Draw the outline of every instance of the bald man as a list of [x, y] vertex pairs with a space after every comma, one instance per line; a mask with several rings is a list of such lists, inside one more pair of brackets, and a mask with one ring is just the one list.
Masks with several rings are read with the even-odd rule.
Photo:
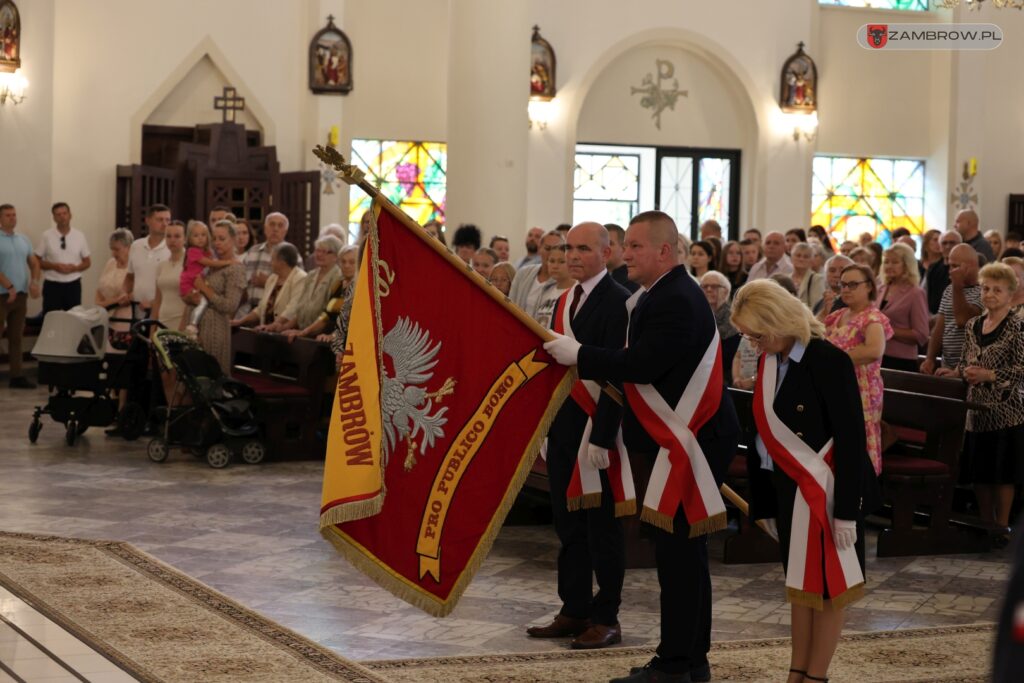
[[[631, 279], [642, 287], [626, 304], [630, 311], [627, 348], [613, 349], [584, 344], [564, 336], [543, 345], [560, 364], [577, 365], [580, 378], [624, 383], [627, 400], [623, 417], [623, 434], [635, 471], [638, 490], [645, 490], [643, 519], [651, 523], [661, 595], [661, 638], [656, 658], [612, 683], [639, 683], [657, 681], [710, 681], [711, 674], [707, 656], [710, 647], [711, 591], [706, 534], [725, 518], [709, 511], [724, 508], [717, 487], [736, 452], [740, 427], [730, 399], [720, 379], [713, 381], [705, 358], [718, 347], [715, 319], [699, 286], [676, 260], [678, 233], [673, 218], [660, 211], [650, 211], [634, 216], [627, 231], [624, 257]], [[677, 442], [665, 435], [691, 429], [700, 448], [683, 454]], [[689, 476], [706, 484], [682, 492], [662, 483]], [[699, 403], [713, 407], [699, 419], [692, 408]]]
[[980, 231], [979, 224], [979, 217], [975, 211], [968, 209], [959, 212], [955, 218], [954, 227], [961, 237], [964, 244], [971, 246], [978, 253], [985, 257], [987, 263], [992, 263], [995, 259], [991, 246]]
[[[929, 342], [926, 359], [921, 366], [921, 372], [927, 374], [943, 374], [942, 369], [951, 370], [959, 364], [965, 337], [965, 327], [969, 319], [981, 314], [981, 289], [978, 283], [978, 254], [970, 245], [962, 244], [953, 247], [949, 257], [949, 274], [950, 282], [943, 294]], [[942, 357], [941, 368], [937, 368], [937, 358], [941, 352]]]
[[[615, 503], [607, 472], [621, 423], [622, 407], [592, 383], [590, 387], [576, 386], [572, 396], [563, 403], [548, 432], [547, 467], [554, 525], [561, 545], [558, 557], [558, 594], [563, 604], [552, 624], [527, 629], [527, 634], [536, 638], [575, 637], [570, 646], [577, 649], [597, 649], [621, 642], [622, 634], [618, 619], [625, 568], [625, 549], [622, 525], [615, 515]], [[631, 294], [614, 280], [606, 268], [611, 251], [608, 230], [600, 224], [587, 222], [576, 225], [568, 232], [566, 254], [568, 271], [577, 284], [560, 297], [553, 313], [553, 328], [585, 344], [603, 348], [621, 349], [625, 342], [627, 317], [625, 303]], [[588, 502], [576, 499], [570, 508], [566, 493], [578, 463], [581, 474], [598, 472], [600, 483], [600, 503], [595, 507], [579, 508]], [[596, 403], [575, 400], [579, 389], [597, 397]], [[598, 592], [593, 594], [593, 576], [597, 576]]]
[[793, 266], [785, 251], [786, 247], [784, 235], [780, 232], [774, 231], [765, 234], [762, 245], [764, 257], [751, 268], [748, 277], [748, 281], [765, 278], [778, 274], [791, 275], [793, 271]]

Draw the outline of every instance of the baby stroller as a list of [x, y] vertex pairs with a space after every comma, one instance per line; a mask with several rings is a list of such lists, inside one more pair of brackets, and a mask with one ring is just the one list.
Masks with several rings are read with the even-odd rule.
[[259, 426], [253, 412], [254, 391], [246, 385], [223, 375], [218, 361], [201, 348], [198, 342], [177, 331], [158, 329], [152, 342], [159, 365], [166, 370], [172, 370], [177, 374], [170, 407], [158, 408], [154, 413], [158, 423], [162, 423], [161, 435], [149, 442], [146, 453], [153, 462], [165, 462], [172, 446], [182, 447], [204, 455], [207, 462], [213, 468], [226, 468], [236, 450], [244, 462], [256, 465], [265, 458], [265, 446], [258, 440]]
[[[125, 333], [125, 349], [121, 352], [110, 352], [108, 345], [108, 327], [110, 322], [133, 322], [129, 320], [111, 319], [103, 308], [78, 306], [68, 311], [52, 311], [46, 315], [38, 340], [31, 353], [38, 359], [39, 381], [49, 386], [50, 392], [46, 406], [36, 406], [28, 432], [30, 442], [35, 444], [42, 429], [41, 417], [46, 414], [65, 426], [65, 441], [70, 446], [90, 427], [105, 427], [117, 422], [125, 439], [137, 439], [146, 427], [147, 413], [141, 399], [146, 393], [143, 386], [148, 358], [148, 350], [144, 338], [152, 321], [141, 321], [134, 323], [130, 334]], [[118, 410], [118, 394], [121, 389], [128, 390], [128, 400], [123, 410]]]

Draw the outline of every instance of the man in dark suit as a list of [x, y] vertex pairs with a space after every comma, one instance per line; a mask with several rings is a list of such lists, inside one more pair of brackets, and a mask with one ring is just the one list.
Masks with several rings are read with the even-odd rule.
[[608, 230], [609, 238], [610, 254], [607, 264], [608, 271], [616, 282], [626, 288], [631, 294], [639, 290], [639, 285], [629, 279], [628, 268], [624, 261], [625, 230], [617, 224], [610, 223], [603, 226]]
[[[599, 648], [621, 642], [618, 613], [625, 570], [625, 553], [622, 524], [615, 516], [615, 507], [608, 480], [609, 450], [614, 447], [621, 420], [621, 407], [603, 392], [598, 399], [586, 453], [590, 465], [601, 470], [602, 495], [600, 507], [569, 511], [566, 492], [579, 456], [588, 416], [572, 397], [567, 399], [553, 421], [548, 434], [547, 463], [554, 523], [561, 545], [558, 560], [558, 594], [564, 605], [549, 626], [528, 628], [530, 637], [551, 638], [575, 636], [571, 646], [580, 649]], [[553, 320], [565, 320], [566, 306], [572, 335], [581, 342], [599, 347], [620, 348], [624, 345], [627, 319], [625, 305], [629, 293], [613, 281], [606, 268], [609, 252], [608, 231], [598, 223], [582, 223], [569, 230], [567, 249], [568, 271], [578, 284], [558, 303]], [[593, 574], [597, 577], [598, 593], [592, 594]]]
[[[626, 235], [625, 258], [630, 278], [644, 289], [630, 315], [627, 349], [604, 349], [561, 337], [543, 346], [561, 364], [577, 364], [581, 377], [651, 385], [669, 406], [676, 406], [713, 339], [716, 327], [713, 315], [699, 287], [676, 261], [677, 228], [672, 218], [660, 211], [649, 211], [633, 217]], [[654, 527], [657, 566], [661, 593], [661, 640], [654, 660], [612, 683], [675, 682], [708, 681], [711, 677], [706, 654], [710, 648], [711, 587], [705, 535], [690, 538], [687, 518], [681, 506], [675, 513], [672, 532]], [[716, 481], [720, 483], [736, 450], [740, 429], [732, 404], [723, 386], [719, 409], [695, 434]], [[623, 420], [624, 439], [629, 453], [653, 463], [660, 448], [637, 417], [636, 407], [626, 403]]]

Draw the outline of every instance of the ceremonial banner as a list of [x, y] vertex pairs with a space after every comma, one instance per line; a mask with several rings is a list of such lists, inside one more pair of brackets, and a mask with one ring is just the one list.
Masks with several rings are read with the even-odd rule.
[[347, 342], [339, 373], [328, 439], [320, 524], [321, 530], [357, 567], [398, 596], [436, 616], [448, 615], [482, 562], [531, 467], [549, 425], [576, 376], [544, 353], [539, 327], [523, 319], [496, 289], [470, 270], [388, 202], [377, 197], [374, 203], [375, 224], [366, 242], [353, 303]]

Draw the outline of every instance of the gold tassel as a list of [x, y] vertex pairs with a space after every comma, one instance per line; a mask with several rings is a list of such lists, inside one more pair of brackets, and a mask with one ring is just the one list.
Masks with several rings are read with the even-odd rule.
[[319, 529], [376, 515], [381, 511], [384, 503], [384, 493], [383, 488], [380, 494], [371, 499], [363, 501], [335, 506], [320, 515]]
[[693, 538], [701, 535], [710, 534], [725, 529], [728, 525], [726, 512], [722, 512], [711, 516], [690, 526], [689, 538]]
[[860, 583], [847, 589], [847, 590], [828, 601], [831, 605], [831, 609], [836, 610], [840, 610], [853, 603], [861, 599], [864, 595], [864, 584]]
[[636, 514], [636, 500], [634, 499], [624, 501], [616, 502], [615, 507], [614, 516], [617, 517], [630, 516]]
[[655, 509], [644, 506], [641, 512], [641, 521], [650, 524], [670, 533], [673, 533], [673, 518], [660, 512]]
[[818, 611], [822, 611], [824, 602], [821, 594], [801, 590], [790, 587], [787, 587], [787, 599], [791, 604], [805, 606], [812, 608]]

